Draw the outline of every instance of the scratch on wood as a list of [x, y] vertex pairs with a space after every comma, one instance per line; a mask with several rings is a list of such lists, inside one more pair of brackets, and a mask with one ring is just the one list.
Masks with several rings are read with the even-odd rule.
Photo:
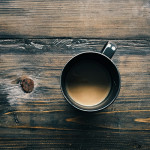
[[58, 112], [63, 112], [65, 110], [52, 110], [50, 111], [18, 111], [8, 112], [4, 114], [7, 115], [14, 113], [45, 113]]
[[42, 49], [44, 45], [33, 43], [35, 42], [31, 42], [31, 46], [32, 44], [35, 48], [39, 49]]
[[23, 129], [40, 129], [53, 130], [68, 130], [66, 131], [70, 130], [74, 130], [74, 129], [60, 128], [49, 127], [37, 126], [6, 126], [9, 128], [16, 128], [20, 129], [18, 128]]
[[139, 118], [134, 120], [136, 121], [137, 122], [150, 123], [150, 118]]

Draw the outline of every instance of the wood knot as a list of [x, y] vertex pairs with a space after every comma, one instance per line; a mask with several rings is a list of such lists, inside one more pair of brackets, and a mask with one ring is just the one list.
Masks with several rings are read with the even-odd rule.
[[20, 84], [21, 86], [23, 91], [27, 93], [29, 93], [33, 91], [34, 87], [34, 81], [32, 79], [28, 78], [23, 78], [20, 80]]

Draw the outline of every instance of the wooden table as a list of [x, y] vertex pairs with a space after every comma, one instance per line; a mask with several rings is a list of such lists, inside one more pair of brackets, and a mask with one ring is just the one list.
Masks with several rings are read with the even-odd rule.
[[[25, 150], [42, 149], [89, 149], [93, 150], [110, 149], [142, 149], [146, 150], [150, 149], [150, 0], [130, 0], [126, 1], [122, 0], [71, 0], [26, 0], [22, 1], [18, 0], [1, 0], [0, 3], [0, 149], [21, 149]], [[70, 58], [81, 52], [91, 51], [100, 52], [104, 45], [108, 40], [112, 40], [118, 45], [118, 49], [113, 58], [113, 60], [117, 66], [120, 72], [122, 81], [120, 94], [114, 103], [106, 109], [102, 111], [91, 113], [82, 112], [77, 110], [67, 103], [62, 94], [60, 88], [60, 76], [63, 68]], [[25, 76], [33, 79], [35, 85], [34, 90], [30, 93], [23, 92], [17, 80]]]

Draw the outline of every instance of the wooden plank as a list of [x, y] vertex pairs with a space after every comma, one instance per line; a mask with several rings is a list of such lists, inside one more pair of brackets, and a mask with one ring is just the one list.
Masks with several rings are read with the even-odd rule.
[[[114, 40], [118, 46], [118, 50], [112, 59], [117, 65], [121, 75], [122, 84], [120, 94], [114, 103], [106, 109], [102, 111], [93, 113], [87, 113], [79, 111], [74, 108], [67, 103], [62, 94], [60, 88], [60, 75], [63, 68], [67, 61], [72, 57], [81, 52], [91, 51], [100, 52], [103, 46], [106, 42], [105, 40], [91, 39], [30, 39], [26, 40], [20, 39], [9, 39], [5, 40], [0, 40], [0, 125], [0, 148], [29, 149], [47, 149], [51, 148], [58, 149], [97, 149], [123, 149], [150, 149], [150, 91], [150, 40]], [[27, 76], [33, 79], [35, 87], [32, 93], [24, 93], [19, 85], [15, 80], [22, 76]]]
[[149, 0], [139, 0], [141, 1], [134, 0], [130, 0], [126, 1], [122, 0], [108, 0], [110, 1], [103, 0], [75, 0], [77, 1], [69, 0], [56, 0], [58, 1], [50, 0], [26, 0], [22, 1], [18, 0], [0, 0], [0, 37], [3, 38], [25, 38], [23, 37], [30, 38], [61, 37], [79, 37], [117, 39], [125, 39], [129, 38], [136, 39], [150, 38], [150, 4]]

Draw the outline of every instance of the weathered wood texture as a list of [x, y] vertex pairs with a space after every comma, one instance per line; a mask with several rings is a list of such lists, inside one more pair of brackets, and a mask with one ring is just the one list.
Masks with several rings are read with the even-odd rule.
[[[99, 52], [107, 41], [104, 40], [88, 39], [35, 39], [21, 40], [17, 39], [12, 40], [0, 40], [0, 123], [0, 148], [15, 149], [47, 149], [54, 148], [58, 149], [62, 148], [77, 149], [143, 149], [150, 149], [150, 40], [119, 40], [115, 41], [118, 46], [118, 50], [112, 59], [117, 65], [121, 75], [122, 83], [120, 94], [114, 103], [106, 109], [102, 111], [93, 113], [85, 113], [77, 110], [67, 103], [62, 94], [60, 88], [60, 79], [61, 71], [68, 60], [80, 52], [93, 51]], [[33, 79], [35, 83], [35, 87], [32, 93], [24, 93], [19, 85], [15, 80], [22, 76], [27, 76]]]
[[150, 0], [22, 0], [24, 1], [16, 0], [0, 0], [0, 37], [5, 38], [15, 37], [20, 38], [25, 37], [29, 38], [56, 37], [87, 37], [115, 39], [135, 38], [137, 39], [150, 37]]

